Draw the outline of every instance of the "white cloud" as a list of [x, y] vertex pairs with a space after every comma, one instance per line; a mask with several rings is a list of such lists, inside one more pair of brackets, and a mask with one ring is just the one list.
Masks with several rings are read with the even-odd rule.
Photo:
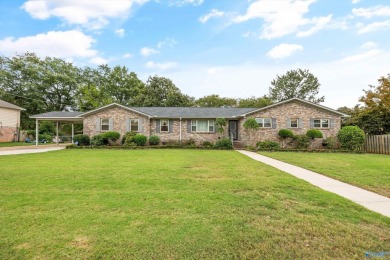
[[115, 30], [115, 33], [118, 37], [123, 38], [125, 34], [125, 30], [122, 28], [120, 29]]
[[352, 9], [352, 12], [355, 16], [367, 18], [368, 19], [377, 16], [390, 16], [390, 6], [385, 6], [377, 5], [379, 6], [375, 6], [367, 8], [356, 8]]
[[90, 29], [99, 29], [105, 26], [109, 23], [108, 18], [126, 18], [134, 4], [142, 5], [149, 0], [126, 0], [104, 1], [78, 0], [28, 0], [20, 7], [27, 12], [34, 18], [44, 20], [53, 17], [57, 17], [71, 25], [81, 25]]
[[178, 64], [174, 62], [172, 62], [156, 63], [152, 61], [150, 61], [146, 63], [146, 67], [151, 69], [166, 70], [170, 69], [176, 66]]
[[130, 53], [126, 53], [121, 57], [126, 58], [132, 58], [133, 56], [134, 55]]
[[361, 61], [365, 61], [376, 56], [381, 53], [381, 51], [377, 49], [372, 49], [361, 53], [348, 56], [342, 59], [341, 62], [350, 62]]
[[280, 0], [276, 1], [266, 0], [258, 0], [250, 4], [245, 14], [237, 16], [233, 19], [233, 23], [238, 23], [245, 22], [252, 19], [263, 19], [265, 23], [262, 28], [261, 38], [272, 39], [296, 32], [300, 26], [312, 24], [316, 22], [303, 17], [309, 10], [310, 5], [316, 2], [316, 0]]
[[157, 44], [157, 48], [161, 49], [162, 48], [166, 46], [171, 47], [172, 47], [177, 44], [177, 41], [173, 38], [167, 38], [162, 41], [159, 41]]
[[388, 21], [378, 22], [374, 22], [366, 25], [360, 24], [358, 24], [359, 29], [358, 32], [360, 34], [366, 33], [383, 30], [390, 30], [390, 20]]
[[293, 54], [298, 51], [302, 51], [303, 50], [303, 46], [295, 44], [287, 44], [283, 43], [271, 49], [267, 54], [268, 57], [275, 59], [282, 59], [292, 55]]
[[356, 4], [362, 1], [360, 0], [352, 0], [352, 4]]
[[309, 36], [325, 28], [330, 23], [332, 19], [332, 15], [331, 14], [325, 17], [316, 17], [311, 20], [311, 23], [315, 24], [309, 29], [305, 31], [301, 31], [297, 33], [297, 36], [300, 37], [304, 37]]
[[9, 55], [22, 54], [26, 52], [33, 52], [42, 57], [48, 56], [68, 59], [69, 58], [90, 58], [97, 57], [98, 52], [92, 48], [92, 44], [96, 41], [93, 38], [77, 30], [72, 30], [68, 31], [50, 31], [46, 33], [23, 37], [17, 39], [10, 37], [0, 40], [0, 54]]
[[95, 57], [89, 60], [89, 62], [93, 64], [98, 65], [107, 64], [108, 62], [107, 60], [101, 57]]
[[176, 6], [181, 7], [187, 5], [192, 5], [197, 6], [203, 4], [204, 0], [170, 0], [169, 4], [173, 6]]
[[212, 9], [210, 12], [200, 17], [199, 20], [202, 23], [206, 23], [209, 19], [214, 18], [220, 17], [224, 16], [224, 12], [220, 11], [216, 9]]
[[143, 56], [148, 56], [159, 53], [159, 51], [155, 49], [147, 47], [143, 47], [142, 49], [141, 47], [140, 54]]
[[362, 45], [361, 46], [362, 49], [372, 49], [377, 47], [377, 44], [374, 42], [370, 41], [368, 42], [367, 42]]

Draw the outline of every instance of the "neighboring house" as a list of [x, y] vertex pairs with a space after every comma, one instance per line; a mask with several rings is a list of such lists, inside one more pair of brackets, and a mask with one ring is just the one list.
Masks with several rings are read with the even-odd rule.
[[5, 142], [18, 141], [19, 137], [20, 119], [20, 115], [21, 111], [26, 109], [22, 108], [2, 100], [0, 100], [0, 142]]
[[[226, 118], [227, 124], [224, 135], [233, 138], [235, 142], [244, 145], [255, 145], [257, 141], [271, 140], [278, 141], [278, 130], [285, 128], [291, 129], [296, 134], [305, 134], [307, 130], [313, 128], [318, 129], [323, 133], [324, 137], [335, 136], [341, 127], [341, 119], [347, 115], [327, 107], [296, 98], [294, 98], [262, 108], [221, 108], [177, 107], [128, 107], [114, 103], [85, 113], [77, 112], [63, 114], [67, 120], [83, 120], [83, 132], [91, 137], [97, 134], [108, 131], [117, 131], [122, 135], [129, 131], [139, 132], [147, 136], [158, 135], [162, 142], [181, 142], [192, 139], [200, 144], [205, 141], [214, 142], [223, 136], [216, 131], [215, 118]], [[60, 121], [63, 112], [51, 112], [30, 117], [40, 120]], [[255, 118], [259, 125], [259, 129], [252, 132], [243, 128], [244, 121], [249, 118]]]

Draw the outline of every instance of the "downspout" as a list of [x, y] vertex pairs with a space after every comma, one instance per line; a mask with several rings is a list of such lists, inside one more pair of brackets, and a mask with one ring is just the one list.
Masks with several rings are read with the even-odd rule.
[[57, 122], [56, 127], [56, 142], [58, 146], [59, 144], [59, 123], [57, 120], [56, 124]]
[[180, 127], [179, 134], [180, 132], [179, 137], [179, 142], [181, 146], [182, 140], [182, 118], [180, 118]]

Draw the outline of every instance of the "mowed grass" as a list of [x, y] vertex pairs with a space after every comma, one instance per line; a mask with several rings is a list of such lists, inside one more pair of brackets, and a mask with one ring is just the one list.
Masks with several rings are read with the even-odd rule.
[[234, 151], [170, 150], [65, 150], [38, 154], [0, 156], [0, 259], [59, 259], [69, 258], [84, 259], [88, 258], [145, 259], [197, 259], [201, 258], [240, 259], [364, 258], [365, 252], [390, 251], [390, 219], [367, 210], [336, 195], [323, 191], [289, 175], [260, 163]]
[[18, 142], [17, 142], [0, 142], [0, 148], [3, 147], [7, 147], [20, 146], [24, 146], [35, 145], [35, 143]]
[[261, 152], [261, 154], [308, 169], [339, 180], [385, 196], [390, 197], [390, 156], [386, 155], [372, 154], [349, 154], [327, 153], [306, 153], [284, 152]]

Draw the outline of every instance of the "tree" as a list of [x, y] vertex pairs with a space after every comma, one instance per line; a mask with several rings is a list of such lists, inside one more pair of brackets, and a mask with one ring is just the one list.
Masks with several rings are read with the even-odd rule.
[[224, 134], [226, 125], [227, 125], [227, 122], [225, 118], [217, 118], [215, 122], [216, 126], [217, 129], [216, 129], [218, 133], [220, 133], [222, 135]]
[[260, 108], [268, 106], [272, 104], [272, 100], [266, 96], [265, 95], [262, 97], [257, 98], [253, 96], [249, 98], [241, 99], [238, 100], [238, 107], [245, 108]]
[[29, 115], [41, 113], [49, 111], [61, 111], [65, 109], [71, 109], [75, 107], [75, 101], [74, 97], [80, 82], [80, 69], [65, 61], [57, 58], [46, 57], [44, 60], [31, 53], [27, 53], [13, 57], [1, 57], [0, 62], [0, 98], [27, 109], [21, 113], [21, 127], [25, 129], [34, 127], [34, 120], [28, 118]]
[[194, 99], [182, 93], [179, 88], [176, 87], [171, 80], [166, 78], [155, 75], [154, 77], [149, 77], [145, 85], [145, 87], [142, 91], [138, 100], [137, 101], [138, 105], [143, 106], [149, 106], [172, 107], [187, 107], [193, 105]]
[[357, 123], [366, 133], [371, 134], [381, 134], [390, 133], [390, 74], [388, 74], [387, 77], [380, 77], [378, 80], [378, 86], [374, 86], [370, 85], [370, 90], [363, 90], [366, 94], [360, 98], [359, 101], [365, 103], [358, 115]]
[[213, 94], [211, 95], [205, 96], [196, 100], [195, 103], [197, 106], [204, 107], [222, 107], [226, 106], [231, 107], [235, 107], [237, 104], [237, 100], [233, 98], [220, 97], [219, 95]]
[[271, 82], [272, 87], [269, 88], [269, 92], [268, 97], [272, 100], [278, 102], [286, 100], [293, 98], [298, 98], [307, 100], [316, 103], [324, 102], [324, 96], [320, 97], [315, 97], [318, 95], [319, 91], [320, 84], [315, 76], [307, 70], [298, 69], [287, 71], [286, 75], [279, 76]]

